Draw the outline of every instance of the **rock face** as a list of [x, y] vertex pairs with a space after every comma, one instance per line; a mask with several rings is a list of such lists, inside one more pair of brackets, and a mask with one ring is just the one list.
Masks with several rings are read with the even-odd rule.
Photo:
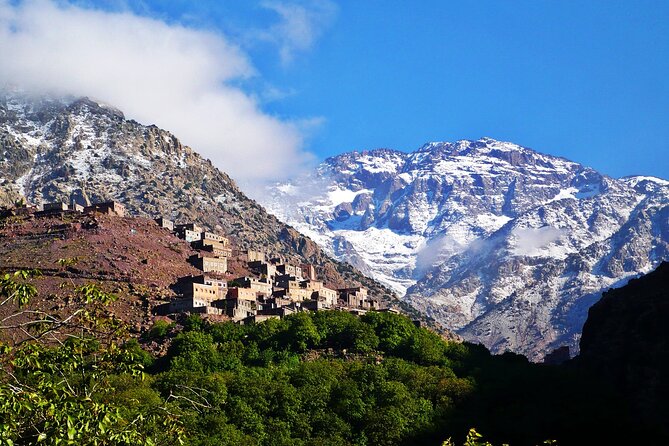
[[347, 265], [333, 260], [324, 253], [318, 245], [266, 212], [260, 205], [243, 194], [231, 178], [183, 144], [172, 134], [155, 126], [146, 126], [125, 118], [121, 111], [88, 99], [70, 99], [30, 98], [17, 93], [0, 93], [0, 148], [4, 156], [0, 159], [0, 199], [7, 203], [23, 196], [35, 204], [53, 201], [119, 200], [134, 215], [148, 217], [164, 216], [178, 222], [195, 221], [211, 229], [228, 235], [238, 247], [264, 250], [271, 254], [282, 255], [292, 262], [308, 262], [316, 265], [318, 271], [333, 287], [360, 282], [370, 288], [371, 293], [386, 299], [394, 299], [391, 292]]
[[640, 418], [652, 425], [662, 426], [665, 437], [669, 432], [666, 422], [669, 412], [669, 336], [666, 328], [669, 317], [669, 263], [662, 263], [656, 270], [638, 279], [631, 280], [626, 286], [606, 292], [600, 301], [591, 307], [581, 340], [581, 352], [576, 362], [595, 370], [604, 379], [612, 380], [617, 388], [621, 390], [634, 405], [634, 409]]
[[610, 178], [580, 164], [511, 144], [486, 138], [476, 141], [461, 141], [454, 143], [431, 143], [410, 154], [386, 149], [363, 152], [353, 152], [330, 158], [301, 178], [271, 186], [261, 202], [279, 218], [305, 233], [338, 259], [345, 260], [394, 289], [415, 308], [454, 329], [466, 339], [481, 342], [497, 353], [508, 349], [538, 360], [546, 353], [565, 344], [578, 352], [578, 338], [589, 307], [599, 299], [602, 291], [652, 269], [663, 259], [669, 258], [669, 181], [648, 177]]

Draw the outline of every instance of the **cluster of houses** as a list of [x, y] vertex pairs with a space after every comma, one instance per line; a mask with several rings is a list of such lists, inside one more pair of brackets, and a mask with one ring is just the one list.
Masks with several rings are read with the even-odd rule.
[[[296, 265], [277, 257], [268, 258], [264, 252], [248, 250], [233, 250], [227, 237], [203, 229], [195, 223], [177, 224], [165, 218], [157, 218], [155, 223], [190, 243], [198, 253], [188, 259], [189, 263], [201, 271], [201, 275], [181, 278], [175, 286], [180, 297], [155, 309], [158, 314], [193, 313], [227, 316], [234, 321], [242, 323], [256, 322], [271, 318], [279, 318], [295, 312], [325, 309], [338, 309], [361, 313], [370, 310], [381, 310], [377, 301], [371, 298], [364, 287], [333, 289], [329, 288], [317, 278], [315, 267], [309, 264]], [[0, 210], [0, 217], [17, 216], [39, 217], [99, 213], [121, 217], [126, 215], [125, 207], [115, 200], [85, 205], [59, 202], [46, 203], [39, 208], [28, 204]], [[228, 271], [228, 260], [233, 259], [246, 264], [249, 275], [238, 277]]]
[[43, 217], [50, 216], [63, 216], [69, 214], [89, 214], [93, 212], [122, 217], [126, 215], [125, 207], [120, 203], [116, 201], [107, 201], [88, 204], [84, 206], [75, 202], [70, 203], [58, 202], [52, 202], [43, 204], [41, 208], [32, 205], [24, 204], [9, 208], [0, 209], [0, 218], [19, 216]]
[[[234, 321], [242, 323], [257, 322], [271, 318], [279, 318], [295, 312], [325, 309], [339, 309], [362, 313], [368, 310], [380, 310], [378, 302], [368, 296], [367, 290], [362, 287], [335, 289], [328, 288], [323, 282], [317, 279], [315, 267], [309, 264], [294, 265], [278, 257], [268, 258], [264, 252], [249, 250], [232, 250], [226, 237], [205, 231], [194, 223], [176, 225], [167, 219], [157, 218], [157, 224], [190, 243], [200, 253], [189, 258], [191, 264], [203, 272], [200, 276], [184, 277], [175, 286], [180, 293], [180, 297], [155, 309], [160, 314], [191, 313], [226, 316]], [[228, 272], [228, 259], [233, 258], [246, 263], [249, 276], [236, 277]]]

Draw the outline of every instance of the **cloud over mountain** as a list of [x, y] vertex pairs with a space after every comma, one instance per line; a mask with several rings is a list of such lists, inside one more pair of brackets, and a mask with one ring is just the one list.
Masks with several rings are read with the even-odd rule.
[[15, 2], [0, 0], [0, 84], [16, 86], [31, 92], [80, 96], [85, 95], [121, 108], [129, 117], [144, 123], [153, 123], [170, 130], [237, 179], [248, 181], [282, 176], [295, 168], [295, 160], [308, 158], [303, 151], [304, 129], [300, 123], [287, 121], [265, 113], [254, 96], [239, 87], [240, 82], [257, 74], [247, 55], [232, 41], [220, 33], [200, 30], [137, 15], [127, 11], [111, 12], [42, 0]]

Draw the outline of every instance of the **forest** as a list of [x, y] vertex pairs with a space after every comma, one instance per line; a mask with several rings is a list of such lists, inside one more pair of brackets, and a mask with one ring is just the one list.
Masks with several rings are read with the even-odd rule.
[[[115, 318], [108, 306], [116, 298], [92, 284], [73, 286], [67, 317], [30, 309], [30, 303], [38, 297], [30, 278], [39, 273], [22, 271], [0, 277], [2, 304], [16, 309], [2, 320], [2, 333], [19, 330], [30, 336], [20, 342], [3, 342], [0, 351], [0, 444], [193, 445], [458, 445], [619, 444], [623, 441], [650, 439], [653, 433], [645, 431], [614, 387], [580, 366], [533, 364], [513, 353], [494, 356], [481, 346], [445, 340], [402, 315], [385, 312], [369, 312], [361, 317], [342, 311], [305, 312], [256, 324], [210, 323], [193, 314], [173, 323], [160, 319], [139, 339], [129, 337], [122, 321]], [[142, 347], [148, 343], [168, 343], [165, 355], [154, 356]]]

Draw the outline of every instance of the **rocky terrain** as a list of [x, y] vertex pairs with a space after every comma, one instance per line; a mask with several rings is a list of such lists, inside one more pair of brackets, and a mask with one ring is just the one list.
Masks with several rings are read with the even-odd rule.
[[634, 410], [645, 423], [661, 426], [665, 437], [669, 434], [666, 422], [669, 412], [669, 384], [666, 379], [669, 374], [669, 337], [665, 326], [669, 318], [669, 263], [662, 263], [656, 270], [643, 277], [631, 280], [626, 286], [605, 292], [601, 300], [591, 307], [581, 340], [581, 353], [575, 362], [580, 365], [594, 369], [602, 379], [609, 380], [632, 402]]
[[[187, 262], [189, 256], [195, 254], [188, 243], [176, 237], [150, 220], [142, 218], [123, 218], [98, 214], [94, 216], [78, 214], [63, 217], [49, 217], [33, 219], [14, 217], [0, 220], [0, 266], [2, 271], [9, 271], [38, 269], [43, 275], [33, 280], [42, 298], [34, 302], [34, 308], [50, 312], [62, 310], [71, 311], [68, 307], [68, 296], [77, 285], [96, 284], [106, 291], [116, 294], [119, 298], [112, 306], [115, 316], [127, 323], [137, 333], [151, 326], [153, 319], [152, 310], [155, 306], [170, 300], [176, 296], [172, 288], [180, 277], [202, 274]], [[13, 307], [2, 306], [3, 313], [15, 311]]]
[[262, 203], [278, 217], [314, 239], [337, 259], [345, 260], [404, 295], [404, 301], [461, 334], [465, 339], [481, 342], [497, 353], [509, 349], [537, 360], [556, 347], [567, 344], [575, 352], [588, 309], [608, 287], [623, 285], [630, 278], [649, 271], [669, 256], [669, 181], [648, 177], [611, 178], [572, 161], [547, 155], [510, 143], [485, 138], [477, 141], [461, 141], [454, 143], [431, 143], [410, 154], [386, 149], [349, 153], [331, 158], [301, 177], [270, 187]]
[[338, 286], [361, 283], [369, 288], [372, 294], [387, 301], [395, 300], [390, 290], [364, 276], [349, 265], [331, 259], [317, 244], [268, 213], [258, 204], [244, 195], [229, 176], [217, 169], [170, 133], [155, 126], [146, 126], [125, 118], [122, 112], [111, 107], [88, 99], [33, 98], [19, 93], [0, 92], [0, 148], [4, 156], [0, 159], [0, 200], [7, 204], [23, 197], [35, 204], [58, 200], [83, 202], [114, 199], [123, 202], [131, 215], [147, 217], [164, 216], [178, 222], [197, 222], [210, 229], [229, 236], [238, 248], [252, 248], [283, 256], [291, 261], [312, 263], [327, 282]]

